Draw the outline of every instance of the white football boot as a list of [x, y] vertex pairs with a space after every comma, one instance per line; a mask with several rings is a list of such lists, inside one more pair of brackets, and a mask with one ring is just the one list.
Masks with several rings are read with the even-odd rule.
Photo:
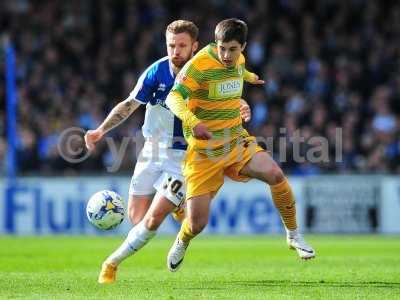
[[168, 254], [167, 259], [167, 265], [168, 269], [172, 272], [176, 272], [182, 264], [186, 250], [189, 244], [184, 242], [177, 237]]
[[291, 238], [288, 234], [287, 237], [287, 243], [290, 249], [296, 250], [300, 258], [305, 260], [310, 259], [315, 257], [315, 252], [313, 248], [305, 241], [301, 234], [298, 233], [292, 237]]

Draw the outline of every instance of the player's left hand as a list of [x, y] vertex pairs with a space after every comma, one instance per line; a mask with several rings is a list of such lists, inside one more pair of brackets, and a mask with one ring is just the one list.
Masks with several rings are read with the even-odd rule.
[[245, 122], [249, 122], [251, 119], [251, 111], [250, 107], [247, 102], [243, 99], [240, 99], [241, 106], [240, 107], [240, 113], [241, 117]]
[[198, 123], [193, 129], [193, 134], [195, 138], [202, 140], [208, 140], [212, 138], [212, 135], [208, 130], [205, 124], [203, 123]]
[[258, 85], [265, 84], [265, 81], [259, 78], [259, 77], [256, 73], [254, 79], [251, 83], [250, 81], [251, 84]]

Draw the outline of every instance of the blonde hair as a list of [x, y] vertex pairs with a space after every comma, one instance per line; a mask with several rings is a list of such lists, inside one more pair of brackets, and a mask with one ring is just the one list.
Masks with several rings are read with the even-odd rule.
[[192, 22], [191, 21], [183, 20], [175, 20], [167, 26], [166, 32], [169, 32], [175, 34], [184, 33], [188, 33], [193, 40], [196, 41], [198, 37], [199, 31], [198, 27]]

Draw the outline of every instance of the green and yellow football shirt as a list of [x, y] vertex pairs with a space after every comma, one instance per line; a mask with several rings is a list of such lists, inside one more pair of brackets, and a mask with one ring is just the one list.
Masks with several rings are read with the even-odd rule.
[[[195, 55], [184, 67], [178, 75], [175, 84], [170, 93], [167, 99], [167, 104], [174, 113], [183, 120], [183, 128], [185, 137], [190, 147], [199, 152], [215, 155], [219, 155], [225, 152], [227, 147], [232, 144], [241, 136], [248, 136], [247, 132], [242, 126], [242, 121], [240, 113], [240, 101], [242, 94], [244, 80], [253, 81], [255, 74], [248, 72], [245, 68], [245, 57], [241, 54], [235, 67], [228, 68], [222, 64], [218, 58], [216, 44], [209, 44]], [[192, 128], [199, 122], [204, 123], [212, 134], [212, 140], [200, 140], [193, 137]], [[177, 98], [185, 99], [187, 109], [191, 112], [177, 110]]]

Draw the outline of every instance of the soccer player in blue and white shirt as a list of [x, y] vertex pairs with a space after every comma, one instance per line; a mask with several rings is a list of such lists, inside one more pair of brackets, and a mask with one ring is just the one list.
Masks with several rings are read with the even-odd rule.
[[[115, 281], [117, 266], [125, 259], [144, 246], [155, 235], [158, 228], [169, 213], [176, 211], [185, 199], [185, 190], [181, 168], [181, 162], [185, 153], [186, 147], [183, 136], [181, 121], [171, 113], [165, 104], [165, 100], [174, 83], [177, 74], [198, 48], [198, 28], [193, 22], [182, 20], [177, 20], [168, 25], [166, 32], [166, 40], [168, 56], [160, 59], [147, 68], [140, 77], [135, 87], [127, 99], [117, 104], [104, 121], [97, 129], [88, 131], [85, 136], [86, 145], [89, 150], [93, 150], [96, 144], [106, 133], [129, 117], [142, 103], [146, 105], [145, 119], [142, 131], [146, 141], [136, 164], [129, 191], [128, 215], [132, 223], [136, 224], [131, 230], [122, 245], [104, 261], [99, 278], [99, 283], [111, 283]], [[246, 121], [250, 120], [250, 109], [244, 100], [241, 109], [242, 118]]]

